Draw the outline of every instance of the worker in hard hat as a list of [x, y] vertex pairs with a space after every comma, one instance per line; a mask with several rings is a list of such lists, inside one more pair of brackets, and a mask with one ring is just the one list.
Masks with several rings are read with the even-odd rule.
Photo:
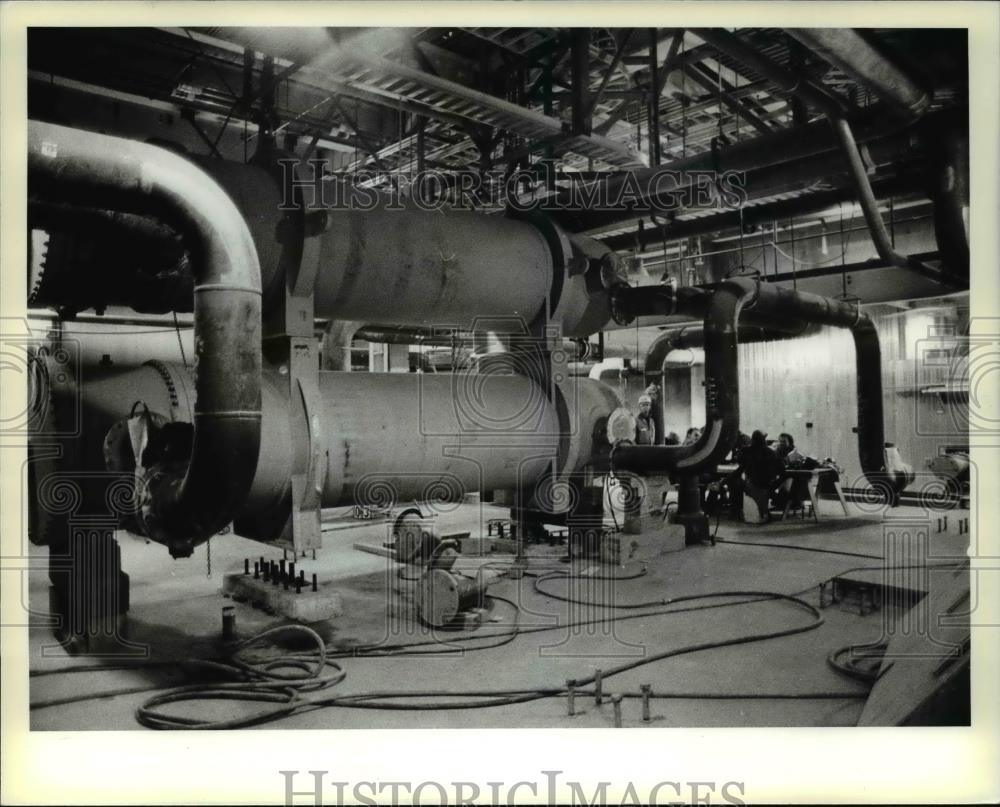
[[655, 444], [656, 432], [652, 408], [652, 399], [649, 394], [643, 393], [638, 400], [638, 412], [636, 416], [636, 432], [635, 441], [636, 445], [651, 445]]

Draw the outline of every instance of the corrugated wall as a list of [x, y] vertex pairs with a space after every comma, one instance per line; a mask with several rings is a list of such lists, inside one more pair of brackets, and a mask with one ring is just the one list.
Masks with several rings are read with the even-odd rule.
[[[742, 430], [764, 429], [775, 440], [781, 431], [792, 433], [801, 452], [820, 458], [833, 457], [845, 469], [848, 485], [867, 486], [860, 478], [856, 439], [856, 388], [853, 340], [847, 330], [829, 328], [811, 337], [790, 341], [751, 344], [740, 346]], [[942, 384], [967, 385], [965, 346], [957, 337], [967, 326], [967, 309], [951, 306], [917, 309], [873, 316], [879, 333], [882, 350], [886, 441], [895, 442], [904, 460], [913, 466], [919, 477], [911, 488], [920, 488], [926, 462], [947, 446], [968, 445], [968, 432], [965, 396], [921, 391]]]

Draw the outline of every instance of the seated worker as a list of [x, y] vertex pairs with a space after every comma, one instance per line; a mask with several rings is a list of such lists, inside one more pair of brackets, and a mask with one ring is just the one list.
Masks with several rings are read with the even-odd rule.
[[[792, 508], [798, 508], [801, 502], [809, 498], [808, 479], [805, 475], [788, 475], [780, 480], [772, 498], [772, 505], [777, 509], [783, 509], [790, 499]], [[794, 439], [789, 433], [781, 433], [775, 451], [784, 462], [787, 470], [799, 470], [805, 467], [807, 458], [796, 449]], [[792, 479], [790, 484], [782, 484], [786, 479]]]
[[[744, 488], [739, 467], [721, 478], [720, 483], [720, 497], [729, 508], [733, 515], [738, 516], [742, 514]], [[750, 436], [739, 431], [736, 443], [725, 461], [739, 465], [743, 453], [749, 447], [751, 440]]]
[[692, 427], [687, 430], [686, 435], [682, 444], [686, 446], [694, 444], [700, 439], [702, 432], [701, 428]]
[[781, 433], [775, 450], [780, 458], [785, 462], [787, 466], [794, 468], [800, 466], [805, 458], [795, 447], [794, 437], [787, 433]]
[[733, 448], [727, 456], [725, 461], [728, 463], [739, 463], [742, 453], [751, 445], [751, 437], [741, 431], [738, 434], [736, 442]]
[[766, 433], [756, 429], [751, 436], [750, 444], [740, 453], [739, 472], [744, 478], [743, 488], [745, 493], [752, 498], [756, 505], [761, 522], [770, 521], [768, 506], [771, 493], [784, 468], [784, 464], [780, 457], [766, 443]]
[[[739, 467], [727, 473], [720, 473], [709, 475], [703, 497], [703, 507], [707, 513], [717, 514], [723, 509], [730, 509], [734, 515], [741, 513], [742, 509], [742, 493], [743, 489]], [[734, 446], [725, 458], [724, 463], [738, 463], [741, 453], [750, 443], [750, 436], [739, 432]]]

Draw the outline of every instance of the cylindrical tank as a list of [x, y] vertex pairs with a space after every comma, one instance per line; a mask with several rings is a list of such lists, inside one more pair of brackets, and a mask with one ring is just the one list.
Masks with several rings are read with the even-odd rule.
[[[325, 217], [323, 231], [310, 237], [321, 241], [312, 258], [308, 249], [303, 260], [315, 260], [315, 316], [391, 326], [442, 326], [522, 333], [548, 302], [552, 320], [561, 323], [566, 337], [582, 337], [601, 330], [611, 318], [607, 292], [586, 268], [613, 252], [602, 243], [583, 236], [566, 237], [553, 222], [537, 218], [522, 220], [501, 214], [448, 208], [423, 209], [410, 200], [393, 199], [356, 189], [326, 208], [324, 195], [307, 207], [308, 217]], [[296, 211], [278, 209], [279, 186], [263, 169], [215, 160], [199, 163], [221, 184], [244, 214], [260, 255], [265, 310], [278, 304], [285, 271], [298, 260]]]
[[372, 210], [331, 210], [320, 249], [315, 302], [316, 316], [393, 324], [468, 327], [476, 318], [509, 319], [507, 330], [521, 331], [538, 314], [552, 285], [553, 261], [542, 234], [532, 225], [501, 216], [454, 210], [380, 209]]
[[[606, 416], [621, 403], [613, 388], [587, 379], [572, 379], [558, 385], [554, 403], [534, 381], [520, 375], [491, 373], [427, 374], [321, 372], [320, 402], [314, 414], [322, 466], [316, 475], [322, 479], [321, 504], [325, 507], [356, 503], [385, 506], [409, 500], [453, 503], [469, 492], [494, 489], [528, 489], [553, 472], [559, 480], [583, 468], [606, 447]], [[178, 364], [155, 361], [139, 367], [83, 367], [81, 384], [54, 391], [57, 406], [74, 407], [79, 394], [79, 434], [83, 435], [76, 467], [83, 470], [103, 467], [103, 437], [140, 402], [168, 421], [191, 422], [194, 400], [192, 371]], [[308, 449], [293, 440], [287, 377], [270, 368], [262, 376], [262, 425], [260, 458], [249, 494], [235, 518], [237, 533], [264, 540], [275, 539], [288, 517], [294, 460]], [[553, 495], [552, 511], [559, 512], [560, 497]]]
[[[462, 328], [522, 333], [546, 306], [552, 321], [561, 323], [565, 336], [582, 337], [601, 330], [611, 318], [607, 292], [589, 267], [613, 252], [595, 240], [579, 236], [568, 239], [555, 224], [539, 216], [525, 221], [502, 214], [445, 208], [429, 209], [376, 196], [361, 207], [324, 207], [314, 201], [304, 213], [284, 205], [276, 176], [259, 166], [212, 160], [195, 160], [229, 195], [246, 220], [259, 258], [264, 314], [282, 304], [286, 274], [298, 271], [314, 274], [315, 316], [371, 324]], [[80, 305], [82, 289], [98, 288], [81, 305], [123, 304], [145, 311], [190, 310], [190, 265], [174, 233], [153, 219], [124, 218], [108, 212], [102, 228], [89, 228], [76, 219], [86, 214], [67, 208], [56, 218], [40, 219], [33, 240], [34, 291], [39, 305]], [[105, 278], [101, 256], [122, 265], [113, 282]], [[173, 250], [165, 268], [149, 259], [169, 249]], [[92, 256], [81, 272], [80, 255]], [[138, 229], [144, 238], [124, 239]]]
[[550, 466], [551, 460], [558, 457], [559, 423], [555, 407], [533, 381], [517, 375], [473, 375], [326, 373], [321, 375], [322, 421], [328, 431], [327, 477], [323, 492], [323, 506], [354, 502], [378, 503], [391, 492], [397, 501], [411, 498], [456, 500], [465, 492], [532, 485]]
[[578, 472], [610, 449], [607, 430], [609, 415], [624, 404], [620, 396], [614, 388], [603, 382], [586, 378], [571, 378], [558, 385], [561, 444], [558, 472], [562, 475]]

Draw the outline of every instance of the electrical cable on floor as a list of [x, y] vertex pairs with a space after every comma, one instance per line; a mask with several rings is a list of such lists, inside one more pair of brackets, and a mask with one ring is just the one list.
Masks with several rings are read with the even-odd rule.
[[[562, 688], [532, 690], [509, 696], [486, 690], [464, 693], [432, 692], [425, 697], [478, 697], [478, 700], [427, 704], [389, 704], [380, 702], [388, 697], [417, 697], [412, 693], [399, 693], [387, 696], [383, 693], [370, 693], [317, 699], [305, 698], [304, 694], [328, 688], [343, 680], [346, 674], [331, 658], [318, 634], [303, 626], [289, 625], [271, 629], [241, 643], [229, 664], [206, 662], [217, 671], [250, 679], [232, 683], [195, 684], [172, 689], [150, 699], [137, 710], [136, 717], [143, 726], [164, 729], [232, 729], [268, 722], [307, 709], [324, 706], [387, 709], [453, 709], [484, 708], [547, 698], [565, 692]], [[738, 596], [756, 595], [793, 602], [813, 615], [814, 621], [806, 625], [783, 630], [688, 646], [663, 652], [621, 665], [603, 673], [607, 677], [670, 657], [712, 648], [753, 642], [813, 630], [823, 624], [823, 618], [815, 608], [802, 600], [773, 592], [737, 592]], [[204, 699], [215, 700], [236, 700], [277, 705], [239, 718], [212, 720], [168, 715], [156, 709], [166, 704]], [[239, 654], [268, 636], [283, 632], [304, 632], [317, 644], [318, 652], [293, 654], [266, 662], [251, 662], [242, 659]], [[723, 596], [715, 594], [676, 598], [676, 602]], [[125, 692], [81, 696], [73, 700], [90, 700]], [[566, 628], [565, 624], [530, 629], [526, 632]], [[508, 643], [521, 632], [516, 630], [495, 646]], [[594, 677], [579, 679], [580, 686], [593, 683]], [[334, 673], [321, 676], [326, 667], [333, 667]], [[512, 606], [519, 612], [514, 602], [503, 600]]]
[[[514, 629], [490, 633], [470, 633], [449, 638], [447, 642], [437, 639], [391, 645], [382, 644], [327, 651], [327, 658], [374, 657], [396, 655], [421, 655], [422, 651], [411, 653], [399, 652], [421, 647], [441, 646], [456, 647], [448, 653], [473, 651], [506, 644], [518, 635], [555, 630], [583, 627], [606, 622], [604, 617], [573, 621], [569, 623], [523, 629], [518, 627], [519, 605], [506, 598], [490, 593], [489, 598], [510, 605], [515, 614]], [[690, 595], [656, 602], [658, 609], [641, 613], [615, 616], [615, 621], [624, 621], [651, 616], [685, 613], [760, 602], [772, 597], [755, 595], [746, 599], [682, 608], [662, 607], [664, 603], [674, 604], [699, 599], [710, 599], [728, 595], [724, 593], [710, 593], [701, 595]], [[96, 671], [141, 669], [157, 666], [171, 666], [212, 663], [207, 660], [189, 660], [138, 661], [134, 662], [83, 666], [31, 671], [31, 677]], [[792, 597], [800, 597], [841, 576], [858, 571], [881, 571], [911, 569], [939, 569], [967, 565], [967, 561], [956, 561], [951, 563], [892, 566], [879, 565], [850, 567], [794, 593]], [[504, 637], [506, 641], [479, 647], [462, 647], [466, 643]], [[596, 604], [581, 599], [582, 604]]]
[[[345, 652], [328, 652], [319, 635], [304, 626], [290, 625], [271, 629], [242, 643], [230, 664], [201, 659], [188, 662], [152, 662], [136, 665], [95, 665], [32, 673], [40, 675], [107, 669], [191, 664], [231, 675], [243, 674], [251, 680], [233, 684], [198, 684], [174, 689], [153, 698], [137, 710], [137, 720], [153, 728], [239, 728], [326, 706], [386, 709], [454, 709], [481, 708], [525, 702], [565, 694], [565, 688], [526, 690], [480, 690], [462, 693], [435, 691], [422, 697], [480, 697], [478, 701], [423, 704], [389, 704], [378, 702], [390, 698], [421, 697], [419, 693], [367, 693], [316, 700], [301, 695], [324, 689], [342, 681], [347, 673], [332, 660], [346, 656], [369, 657], [435, 654], [442, 650], [406, 652], [418, 647], [444, 644], [439, 640], [353, 649]], [[815, 618], [813, 623], [792, 629], [691, 646], [657, 654], [602, 672], [605, 677], [673, 656], [701, 650], [780, 637], [816, 629], [824, 623], [818, 610], [795, 595], [761, 591], [741, 591], [682, 596], [659, 601], [611, 606], [635, 610], [655, 604], [659, 609], [614, 617], [616, 621], [705, 610], [779, 599], [790, 601], [807, 609]], [[213, 721], [167, 716], [155, 711], [155, 707], [174, 702], [203, 698], [275, 703], [279, 706], [233, 720]], [[265, 666], [240, 660], [238, 653], [274, 633], [297, 630], [305, 632], [319, 646], [319, 653], [295, 654], [270, 661]], [[452, 640], [460, 652], [494, 648], [508, 644], [520, 635], [607, 622], [606, 618], [578, 620], [566, 625], [540, 626], [524, 629], [519, 626], [520, 607], [511, 600], [490, 594], [490, 598], [510, 605], [515, 615], [513, 630], [498, 633], [461, 636]], [[781, 698], [800, 699], [865, 697], [863, 693], [778, 693], [774, 694], [660, 693], [658, 697], [721, 699]], [[32, 704], [32, 709], [163, 688], [158, 686], [123, 689]], [[722, 597], [740, 597], [734, 601], [681, 608], [661, 606]], [[597, 579], [594, 575], [575, 576], [562, 572], [558, 575], [540, 575], [535, 583], [551, 577]], [[897, 567], [861, 566], [843, 571], [872, 570]], [[295, 669], [295, 675], [278, 675], [274, 670]], [[594, 677], [577, 680], [580, 687], [594, 682]], [[962, 563], [934, 564], [934, 568], [951, 568]], [[327, 666], [336, 671], [329, 676], [318, 675]], [[477, 647], [464, 647], [465, 641], [481, 642]], [[634, 579], [643, 573], [622, 577], [617, 579]], [[814, 584], [798, 594], [804, 594], [816, 588]], [[907, 566], [901, 568], [926, 568], [922, 566]], [[625, 697], [640, 697], [625, 692]]]
[[131, 687], [127, 687], [96, 693], [89, 693], [46, 700], [42, 701], [32, 702], [28, 708], [32, 711], [58, 706], [63, 706], [76, 703], [140, 693], [156, 691], [164, 689], [162, 684]]
[[831, 554], [845, 556], [859, 557], [880, 560], [884, 560], [884, 556], [870, 554], [826, 549], [789, 544], [747, 541], [719, 538], [716, 543], [737, 545], [754, 546], [794, 550], [825, 554]]
[[[879, 677], [878, 669], [889, 644], [883, 642], [874, 644], [848, 645], [834, 650], [827, 656], [827, 664], [833, 669], [842, 674], [859, 681], [872, 685]], [[853, 654], [859, 651], [872, 650], [877, 652], [860, 657], [870, 661], [874, 660], [876, 668], [861, 666], [860, 660], [857, 656], [846, 661], [842, 660], [842, 656], [849, 652]]]
[[[408, 711], [483, 708], [521, 703], [553, 697], [566, 692], [566, 688], [529, 690], [517, 695], [504, 696], [488, 690], [446, 692], [436, 691], [425, 693], [398, 692], [388, 693], [366, 693], [348, 696], [336, 696], [314, 700], [312, 705], [375, 709], [387, 709]], [[740, 592], [741, 596], [746, 593], [767, 594], [770, 598], [788, 601], [804, 609], [814, 617], [808, 624], [771, 632], [738, 637], [731, 639], [700, 643], [663, 651], [601, 671], [604, 680], [611, 677], [661, 660], [704, 650], [743, 644], [802, 633], [813, 630], [824, 624], [824, 619], [816, 608], [800, 599], [771, 592]], [[383, 703], [386, 699], [412, 697], [449, 697], [476, 697], [480, 700], [423, 704], [405, 703]], [[595, 683], [596, 675], [577, 679], [576, 684], [582, 686]]]
[[[240, 728], [270, 721], [294, 713], [306, 702], [304, 695], [334, 686], [345, 678], [346, 672], [329, 658], [322, 638], [312, 629], [299, 625], [284, 625], [267, 630], [239, 644], [228, 663], [214, 665], [217, 670], [240, 680], [228, 683], [197, 684], [171, 689], [148, 700], [136, 710], [136, 717], [139, 723], [150, 728], [165, 729], [227, 729]], [[277, 705], [242, 717], [220, 720], [166, 714], [156, 708], [167, 704], [199, 700], [236, 700], [255, 703], [271, 703]], [[251, 660], [245, 657], [247, 651], [259, 645], [262, 640], [280, 633], [303, 634], [316, 644], [316, 651], [295, 653], [268, 660]]]

